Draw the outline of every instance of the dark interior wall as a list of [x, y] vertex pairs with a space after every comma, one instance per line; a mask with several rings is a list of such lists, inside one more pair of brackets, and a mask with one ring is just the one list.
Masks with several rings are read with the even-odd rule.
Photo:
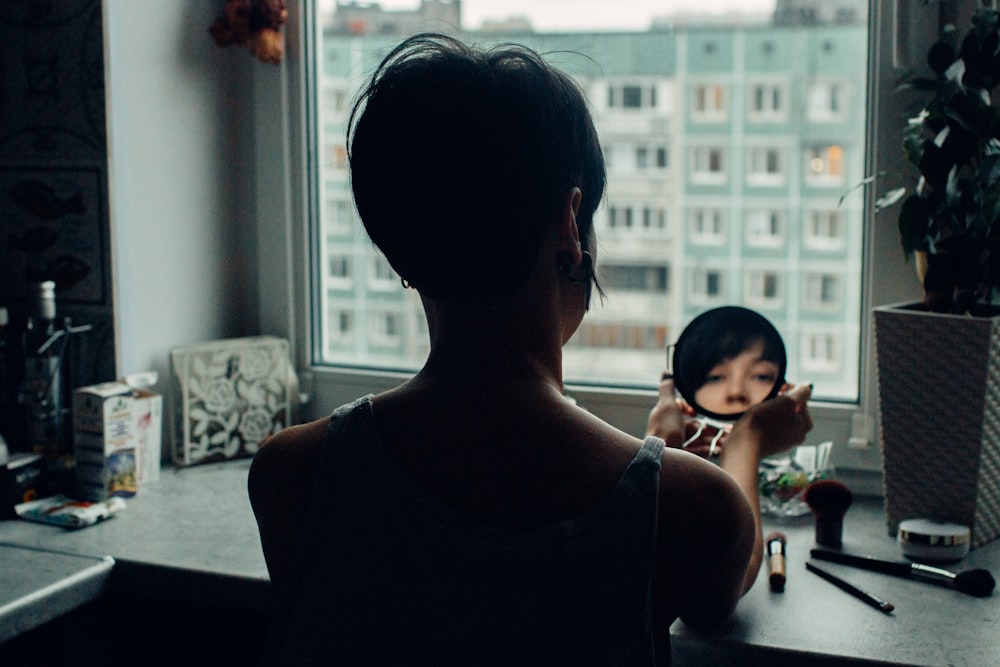
[[[16, 391], [21, 365], [18, 344], [33, 284], [46, 280], [56, 281], [58, 318], [71, 317], [73, 325], [90, 324], [93, 330], [74, 337], [67, 369], [74, 386], [112, 379], [116, 376], [109, 227], [107, 149], [104, 83], [104, 61], [101, 0], [14, 0], [0, 3], [0, 307], [7, 307], [11, 320], [7, 330], [10, 353], [8, 391]], [[14, 423], [1, 430], [18, 447], [20, 424]]]

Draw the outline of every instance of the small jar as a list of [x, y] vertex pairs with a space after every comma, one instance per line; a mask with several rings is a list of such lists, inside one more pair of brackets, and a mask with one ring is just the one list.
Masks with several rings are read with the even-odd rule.
[[966, 556], [970, 550], [971, 534], [970, 528], [964, 525], [922, 518], [916, 518], [901, 521], [898, 528], [898, 542], [904, 556], [917, 561], [949, 561], [958, 560]]

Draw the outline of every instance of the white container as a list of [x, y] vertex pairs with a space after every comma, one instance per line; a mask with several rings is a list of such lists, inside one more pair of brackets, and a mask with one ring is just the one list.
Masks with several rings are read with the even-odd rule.
[[898, 542], [904, 556], [917, 561], [950, 561], [962, 559], [969, 553], [971, 541], [970, 527], [959, 524], [928, 519], [918, 518], [901, 521], [898, 530]]

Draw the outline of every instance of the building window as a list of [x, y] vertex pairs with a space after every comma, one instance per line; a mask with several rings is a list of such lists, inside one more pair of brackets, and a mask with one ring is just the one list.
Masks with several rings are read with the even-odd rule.
[[637, 169], [641, 171], [652, 169], [662, 170], [668, 166], [668, 153], [666, 147], [656, 147], [638, 146], [635, 150], [635, 164]]
[[806, 180], [810, 185], [827, 186], [842, 186], [844, 182], [844, 155], [843, 148], [839, 145], [812, 146], [809, 150], [807, 156], [807, 163]]
[[604, 263], [600, 269], [601, 279], [606, 282], [610, 290], [619, 291], [633, 291], [659, 293], [667, 293], [669, 289], [669, 268], [665, 266], [653, 265], [630, 265], [610, 264]]
[[700, 122], [713, 122], [724, 120], [726, 116], [726, 94], [725, 87], [720, 84], [703, 84], [694, 86], [692, 98], [692, 120]]
[[353, 286], [352, 273], [352, 265], [351, 256], [332, 254], [327, 257], [327, 286], [340, 289], [349, 289]]
[[353, 308], [339, 308], [332, 306], [327, 309], [327, 324], [329, 332], [328, 343], [332, 346], [339, 346], [353, 341]]
[[326, 208], [324, 212], [323, 221], [326, 233], [337, 236], [344, 236], [352, 233], [354, 220], [353, 211], [353, 206], [350, 204], [339, 195], [329, 195], [326, 200]]
[[807, 93], [807, 117], [809, 121], [821, 123], [842, 122], [848, 118], [848, 86], [846, 82], [838, 81], [819, 80], [809, 83]]
[[394, 312], [370, 312], [369, 325], [370, 342], [374, 345], [382, 347], [400, 347], [402, 339], [401, 316]]
[[723, 245], [726, 240], [726, 234], [723, 209], [715, 208], [693, 208], [690, 213], [690, 221], [689, 236], [691, 244], [702, 245]]
[[843, 345], [841, 337], [832, 333], [808, 332], [802, 335], [800, 346], [800, 362], [802, 370], [808, 372], [818, 372], [834, 374], [840, 372], [842, 367]]
[[781, 122], [787, 119], [787, 112], [785, 99], [787, 94], [785, 86], [775, 83], [758, 83], [750, 86], [749, 93], [749, 110], [748, 119], [753, 122]]
[[774, 186], [783, 184], [785, 181], [783, 152], [779, 148], [767, 147], [753, 147], [748, 150], [748, 159], [747, 180], [749, 184], [759, 186]]
[[806, 273], [803, 308], [814, 311], [825, 311], [836, 310], [842, 302], [842, 282], [838, 275], [822, 273]]
[[745, 219], [746, 241], [747, 245], [753, 247], [761, 247], [776, 248], [784, 245], [785, 231], [785, 217], [783, 211], [772, 209], [750, 209], [745, 212]]
[[396, 274], [382, 254], [378, 254], [370, 257], [370, 270], [369, 275], [370, 287], [375, 290], [379, 290], [383, 291], [390, 290], [395, 291], [399, 284], [399, 280]]
[[721, 147], [711, 146], [697, 146], [692, 149], [691, 182], [695, 184], [724, 184], [726, 179], [724, 152]]
[[665, 208], [660, 206], [644, 206], [641, 211], [642, 217], [642, 229], [660, 231], [666, 230], [667, 226], [667, 213]]
[[634, 84], [613, 84], [608, 86], [608, 107], [614, 109], [624, 109], [633, 110], [645, 108], [656, 108], [657, 98], [655, 86]]
[[746, 291], [745, 298], [748, 303], [758, 307], [773, 307], [782, 301], [781, 287], [781, 277], [778, 272], [765, 270], [748, 270], [745, 277], [745, 285]]
[[611, 229], [629, 229], [633, 227], [633, 211], [631, 207], [619, 205], [610, 205], [608, 209], [608, 224]]
[[807, 212], [804, 228], [803, 241], [805, 247], [817, 250], [842, 250], [846, 245], [846, 228], [843, 211], [830, 209], [832, 210], [812, 210]]
[[691, 285], [691, 298], [696, 302], [704, 304], [721, 301], [723, 294], [723, 277], [721, 271], [713, 269], [695, 269], [692, 274]]

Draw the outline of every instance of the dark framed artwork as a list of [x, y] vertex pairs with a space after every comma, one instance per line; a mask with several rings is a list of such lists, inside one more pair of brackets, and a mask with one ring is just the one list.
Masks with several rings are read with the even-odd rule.
[[0, 246], [0, 299], [18, 299], [29, 293], [29, 285], [47, 280], [55, 281], [59, 301], [63, 303], [102, 304], [105, 299], [104, 188], [99, 168], [54, 167], [30, 169], [0, 169], [0, 232], [3, 236]]

